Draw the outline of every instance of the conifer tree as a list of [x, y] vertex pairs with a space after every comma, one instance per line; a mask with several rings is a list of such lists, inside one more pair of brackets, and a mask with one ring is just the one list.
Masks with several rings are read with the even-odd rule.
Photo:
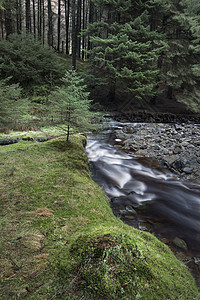
[[101, 20], [88, 25], [87, 33], [93, 46], [89, 51], [90, 63], [100, 68], [104, 68], [109, 78], [110, 91], [109, 96], [110, 100], [114, 100], [115, 96], [115, 86], [119, 84], [124, 87], [125, 90], [131, 92], [138, 98], [146, 95], [153, 95], [155, 92], [155, 86], [157, 85], [158, 75], [157, 61], [162, 48], [158, 41], [156, 44], [153, 40], [157, 36], [152, 33], [148, 24], [149, 20], [149, 15], [144, 9], [142, 9], [138, 2], [133, 5], [129, 0], [120, 1], [100, 1], [96, 0], [95, 3], [101, 11]]
[[170, 13], [166, 19], [165, 30], [167, 46], [167, 51], [165, 51], [163, 58], [162, 72], [168, 85], [171, 94], [173, 89], [173, 96], [179, 101], [185, 103], [188, 107], [194, 111], [200, 111], [200, 74], [199, 70], [200, 60], [200, 49], [199, 45], [200, 35], [200, 17], [197, 13], [197, 9], [193, 10], [193, 4], [199, 7], [198, 1], [191, 1], [184, 0], [182, 1], [173, 1], [170, 8]]
[[15, 84], [9, 85], [8, 83], [8, 79], [6, 80], [0, 80], [0, 130], [11, 128], [15, 128], [18, 126], [24, 125], [27, 122], [28, 118], [28, 101], [27, 99], [23, 99], [21, 95], [22, 90], [19, 86], [19, 84]]
[[91, 119], [92, 114], [89, 109], [90, 109], [90, 105], [89, 94], [86, 90], [86, 86], [84, 84], [84, 80], [73, 70], [71, 71], [67, 71], [63, 79], [63, 83], [62, 87], [57, 88], [49, 97], [51, 105], [50, 106], [50, 116], [61, 130], [63, 132], [66, 134], [66, 140], [68, 141], [71, 133], [79, 132], [83, 132], [91, 128]]
[[0, 43], [0, 78], [5, 78], [11, 76], [10, 82], [15, 83], [20, 83], [21, 87], [25, 87], [36, 84], [47, 84], [51, 81], [54, 81], [55, 85], [63, 76], [65, 71], [64, 66], [60, 64], [54, 51], [47, 46], [43, 47], [40, 41], [36, 41], [32, 35], [24, 34], [16, 35], [18, 34], [10, 35], [8, 40], [2, 41]]

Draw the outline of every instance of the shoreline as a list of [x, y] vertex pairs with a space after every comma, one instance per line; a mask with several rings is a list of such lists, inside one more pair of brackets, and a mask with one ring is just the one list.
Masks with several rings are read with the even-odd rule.
[[164, 167], [168, 169], [184, 180], [190, 180], [196, 183], [200, 184], [200, 127], [192, 124], [182, 124], [150, 123], [138, 123], [131, 125], [124, 125], [122, 129], [113, 131], [116, 137], [116, 145], [124, 151], [128, 151], [136, 155], [142, 156], [148, 159], [158, 161], [161, 167]]

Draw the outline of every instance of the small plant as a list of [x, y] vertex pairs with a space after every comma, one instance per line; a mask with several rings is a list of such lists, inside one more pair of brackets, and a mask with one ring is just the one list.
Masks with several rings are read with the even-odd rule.
[[92, 113], [90, 111], [90, 105], [89, 94], [86, 90], [86, 87], [83, 83], [84, 80], [79, 76], [78, 76], [76, 72], [72, 70], [73, 71], [67, 71], [63, 80], [63, 86], [56, 89], [49, 97], [50, 101], [50, 113], [49, 115], [54, 124], [57, 124], [61, 131], [65, 133], [68, 141], [71, 133], [88, 131], [91, 127], [91, 123], [90, 118], [92, 117]]

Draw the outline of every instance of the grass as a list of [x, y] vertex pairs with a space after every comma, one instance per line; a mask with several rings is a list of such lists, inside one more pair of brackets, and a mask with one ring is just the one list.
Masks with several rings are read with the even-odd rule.
[[150, 234], [139, 231], [124, 224], [113, 215], [107, 199], [100, 187], [92, 181], [89, 171], [87, 158], [84, 151], [83, 143], [84, 137], [79, 135], [71, 137], [70, 142], [66, 143], [62, 137], [43, 143], [21, 141], [17, 144], [0, 147], [1, 238], [0, 283], [0, 299], [67, 299], [195, 299], [200, 299], [198, 292], [193, 279], [184, 264], [177, 260], [167, 246], [163, 244]]

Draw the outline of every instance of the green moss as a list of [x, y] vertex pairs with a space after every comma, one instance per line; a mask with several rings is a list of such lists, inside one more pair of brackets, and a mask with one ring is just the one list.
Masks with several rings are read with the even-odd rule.
[[1, 251], [2, 257], [0, 261], [1, 299], [21, 299], [25, 296], [29, 299], [79, 299], [83, 296], [88, 299], [200, 299], [198, 291], [192, 278], [186, 267], [176, 259], [168, 247], [163, 244], [150, 234], [140, 231], [126, 225], [120, 220], [114, 217], [107, 198], [99, 186], [92, 181], [89, 171], [87, 158], [84, 152], [83, 144], [84, 136], [73, 136], [68, 144], [63, 138], [54, 139], [44, 143], [21, 141], [17, 144], [0, 147], [0, 164], [1, 224]]

